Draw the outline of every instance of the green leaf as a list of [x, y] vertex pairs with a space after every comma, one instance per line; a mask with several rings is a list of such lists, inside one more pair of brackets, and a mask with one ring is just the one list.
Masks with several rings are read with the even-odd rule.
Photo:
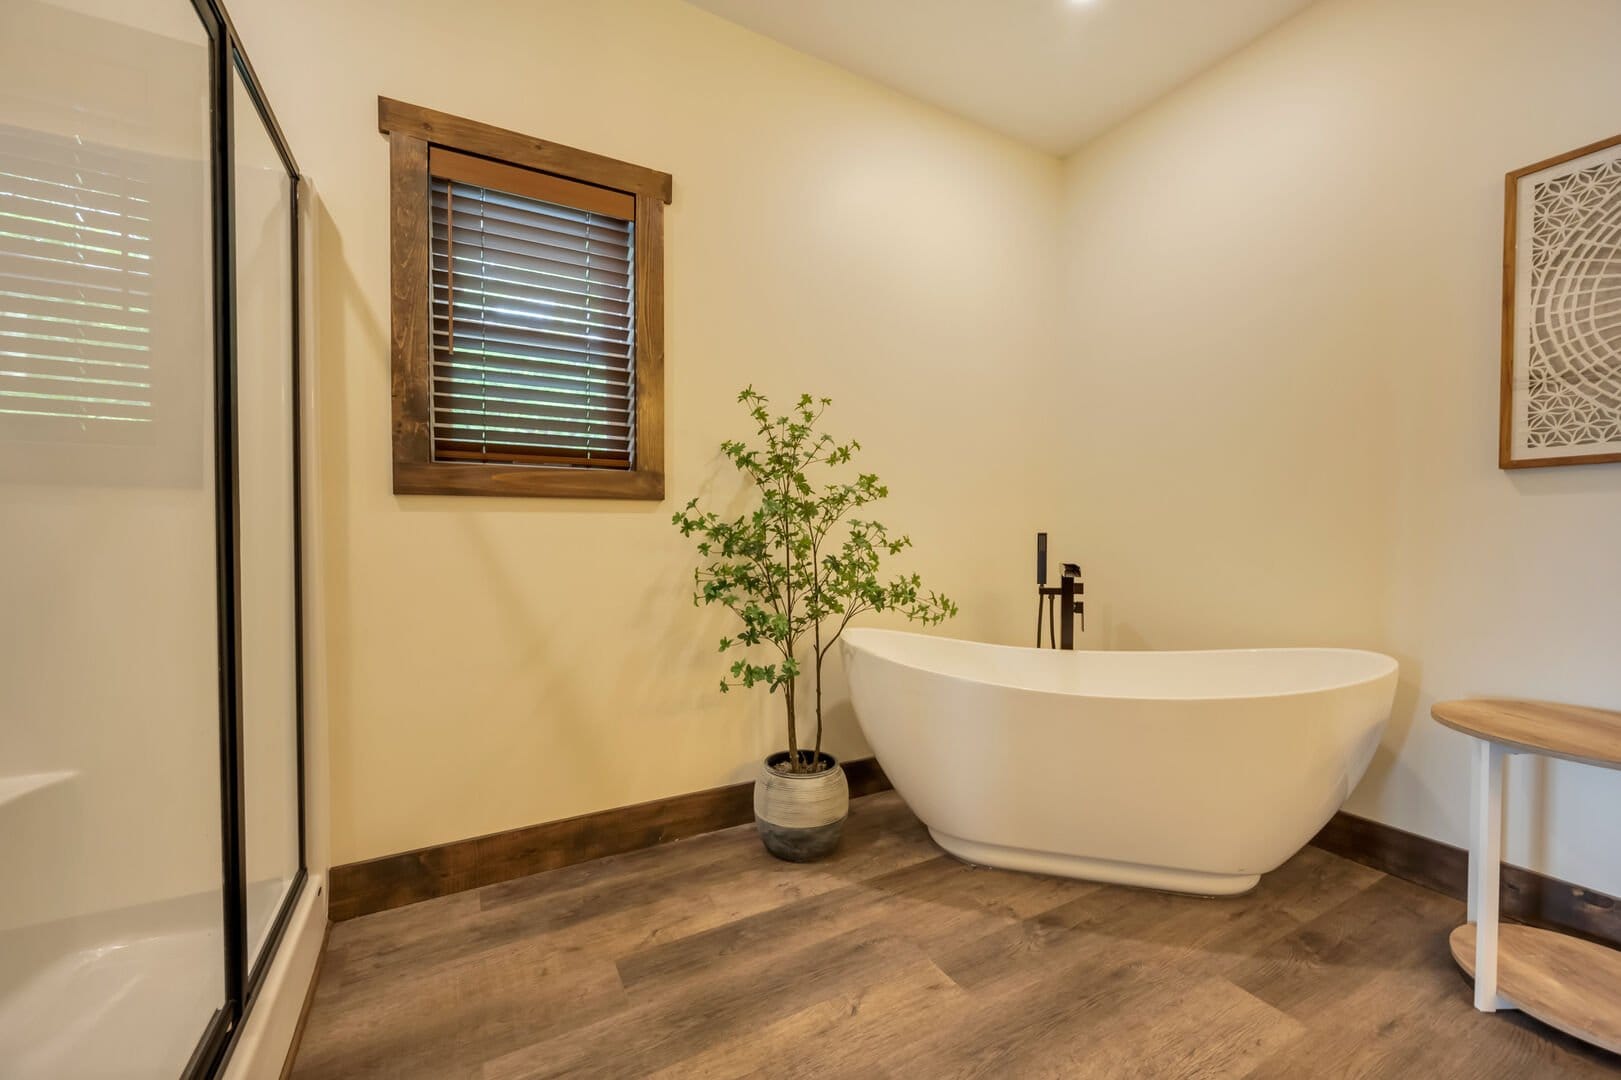
[[[671, 518], [681, 535], [693, 537], [701, 563], [694, 571], [694, 605], [717, 604], [731, 611], [741, 625], [735, 636], [720, 638], [720, 653], [736, 647], [746, 651], [729, 666], [730, 679], [721, 679], [721, 690], [763, 685], [772, 693], [790, 686], [805, 673], [813, 673], [819, 683], [823, 658], [848, 621], [865, 611], [899, 610], [908, 618], [930, 625], [957, 614], [956, 605], [943, 596], [924, 591], [917, 574], [880, 580], [883, 560], [912, 546], [909, 536], [894, 536], [876, 519], [851, 517], [851, 512], [887, 497], [889, 491], [872, 472], [857, 473], [853, 480], [837, 474], [862, 447], [856, 439], [841, 442], [819, 427], [832, 399], [801, 394], [788, 414], [772, 414], [768, 398], [749, 385], [736, 396], [755, 426], [754, 443], [732, 438], [720, 443], [722, 454], [753, 488], [753, 503], [734, 519], [700, 509], [696, 496]], [[788, 703], [789, 724], [795, 723], [795, 695]]]

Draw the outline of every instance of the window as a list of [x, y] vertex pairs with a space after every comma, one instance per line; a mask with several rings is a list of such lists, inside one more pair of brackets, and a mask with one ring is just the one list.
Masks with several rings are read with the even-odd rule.
[[395, 493], [659, 499], [663, 498], [662, 346], [662, 209], [671, 200], [669, 175], [384, 98], [379, 100], [379, 124], [391, 143], [394, 486]]

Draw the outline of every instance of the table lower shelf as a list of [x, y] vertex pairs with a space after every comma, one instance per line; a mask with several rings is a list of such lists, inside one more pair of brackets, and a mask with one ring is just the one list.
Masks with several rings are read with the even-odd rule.
[[[1498, 994], [1524, 1013], [1573, 1036], [1616, 1053], [1621, 1053], [1621, 951], [1552, 931], [1507, 923], [1498, 925]], [[1452, 956], [1467, 974], [1474, 975], [1477, 927], [1470, 922], [1455, 929], [1449, 939]]]

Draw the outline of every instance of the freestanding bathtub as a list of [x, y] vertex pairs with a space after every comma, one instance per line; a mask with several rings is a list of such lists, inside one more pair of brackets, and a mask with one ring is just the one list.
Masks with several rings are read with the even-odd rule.
[[1393, 704], [1397, 661], [1376, 652], [1318, 648], [1173, 652], [1057, 651], [1000, 646], [888, 630], [849, 629], [840, 642], [857, 719], [886, 774], [941, 847], [966, 862], [1201, 895], [1241, 894], [1300, 849], [1337, 811], [1367, 768]]

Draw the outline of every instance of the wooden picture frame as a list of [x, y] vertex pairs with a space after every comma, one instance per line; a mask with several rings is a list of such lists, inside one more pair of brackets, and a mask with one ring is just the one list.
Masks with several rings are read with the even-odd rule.
[[[660, 500], [664, 497], [664, 274], [663, 207], [672, 200], [672, 179], [669, 174], [384, 97], [378, 97], [378, 127], [390, 143], [391, 265], [391, 368], [394, 494], [507, 496]], [[429, 198], [430, 152], [436, 148], [521, 167], [632, 197], [635, 209], [635, 370], [636, 452], [631, 468], [606, 469], [436, 460], [433, 453], [430, 319]]]
[[1516, 469], [1621, 461], [1621, 135], [1507, 173], [1505, 184], [1499, 467]]

